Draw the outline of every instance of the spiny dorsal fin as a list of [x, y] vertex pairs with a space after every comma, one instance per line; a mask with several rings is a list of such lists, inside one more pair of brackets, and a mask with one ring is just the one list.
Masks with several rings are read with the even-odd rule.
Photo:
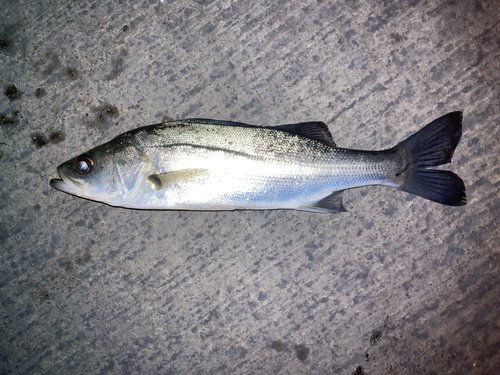
[[328, 128], [325, 123], [321, 122], [302, 122], [304, 123], [289, 124], [272, 127], [275, 129], [293, 134], [300, 135], [320, 142], [332, 147], [336, 147], [336, 145], [332, 138], [331, 134]]
[[[306, 137], [318, 141], [331, 147], [337, 147], [326, 124], [322, 122], [304, 122], [302, 123], [289, 124], [274, 126], [264, 126], [264, 127], [281, 131], [284, 131], [289, 133]], [[258, 128], [263, 126], [252, 125], [236, 122], [205, 119], [188, 119], [183, 121], [196, 123], [197, 122], [201, 122], [217, 125], [230, 126], [245, 127]]]

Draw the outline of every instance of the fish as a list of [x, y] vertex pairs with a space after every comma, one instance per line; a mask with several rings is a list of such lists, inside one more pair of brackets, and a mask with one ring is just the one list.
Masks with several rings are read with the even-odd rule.
[[465, 205], [467, 200], [464, 182], [458, 175], [450, 171], [433, 168], [450, 162], [462, 135], [462, 112], [455, 111], [438, 118], [392, 148], [378, 151], [358, 150], [337, 147], [326, 124], [322, 122], [309, 122], [269, 127], [206, 119], [177, 120], [141, 127], [121, 134], [112, 140], [65, 162], [57, 167], [59, 177], [50, 181], [52, 187], [68, 194], [118, 207], [155, 210], [247, 210], [292, 209], [320, 213], [346, 212], [342, 200], [343, 190], [371, 185], [385, 185], [444, 205], [455, 206]]

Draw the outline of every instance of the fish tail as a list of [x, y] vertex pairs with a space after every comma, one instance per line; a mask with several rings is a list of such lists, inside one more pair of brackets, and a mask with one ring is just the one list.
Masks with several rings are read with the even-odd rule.
[[441, 204], [453, 206], [466, 205], [466, 195], [464, 182], [454, 172], [427, 168], [449, 163], [462, 135], [462, 111], [449, 113], [431, 122], [422, 129], [397, 145], [394, 150], [403, 156], [404, 164], [402, 171], [397, 176], [397, 183], [395, 187], [403, 191], [414, 194]]

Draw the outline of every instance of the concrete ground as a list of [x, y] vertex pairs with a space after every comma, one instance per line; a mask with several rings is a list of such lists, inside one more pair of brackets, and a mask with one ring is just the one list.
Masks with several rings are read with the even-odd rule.
[[[162, 1], [2, 1], [0, 20], [0, 210], [0, 374], [500, 374], [500, 129], [500, 4], [497, 0], [445, 1], [440, 0], [246, 1], [214, 0], [188, 2]], [[454, 110], [464, 110], [463, 136], [449, 167], [464, 179], [469, 203], [463, 207], [447, 207], [386, 187], [365, 187], [345, 193], [346, 214], [321, 214], [291, 211], [196, 212], [138, 211], [116, 208], [66, 195], [48, 186], [58, 164], [135, 127], [173, 119], [200, 117], [267, 125], [316, 120], [327, 123], [339, 147], [374, 150], [392, 146], [437, 117]]]

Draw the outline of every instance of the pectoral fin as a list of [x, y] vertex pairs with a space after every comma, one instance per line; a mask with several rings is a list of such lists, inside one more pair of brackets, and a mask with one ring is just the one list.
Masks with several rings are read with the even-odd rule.
[[195, 183], [201, 183], [205, 181], [209, 176], [210, 172], [208, 169], [184, 169], [182, 170], [172, 171], [160, 174], [153, 174], [148, 177], [148, 181], [152, 186], [156, 190], [161, 190], [169, 186], [178, 184]]

